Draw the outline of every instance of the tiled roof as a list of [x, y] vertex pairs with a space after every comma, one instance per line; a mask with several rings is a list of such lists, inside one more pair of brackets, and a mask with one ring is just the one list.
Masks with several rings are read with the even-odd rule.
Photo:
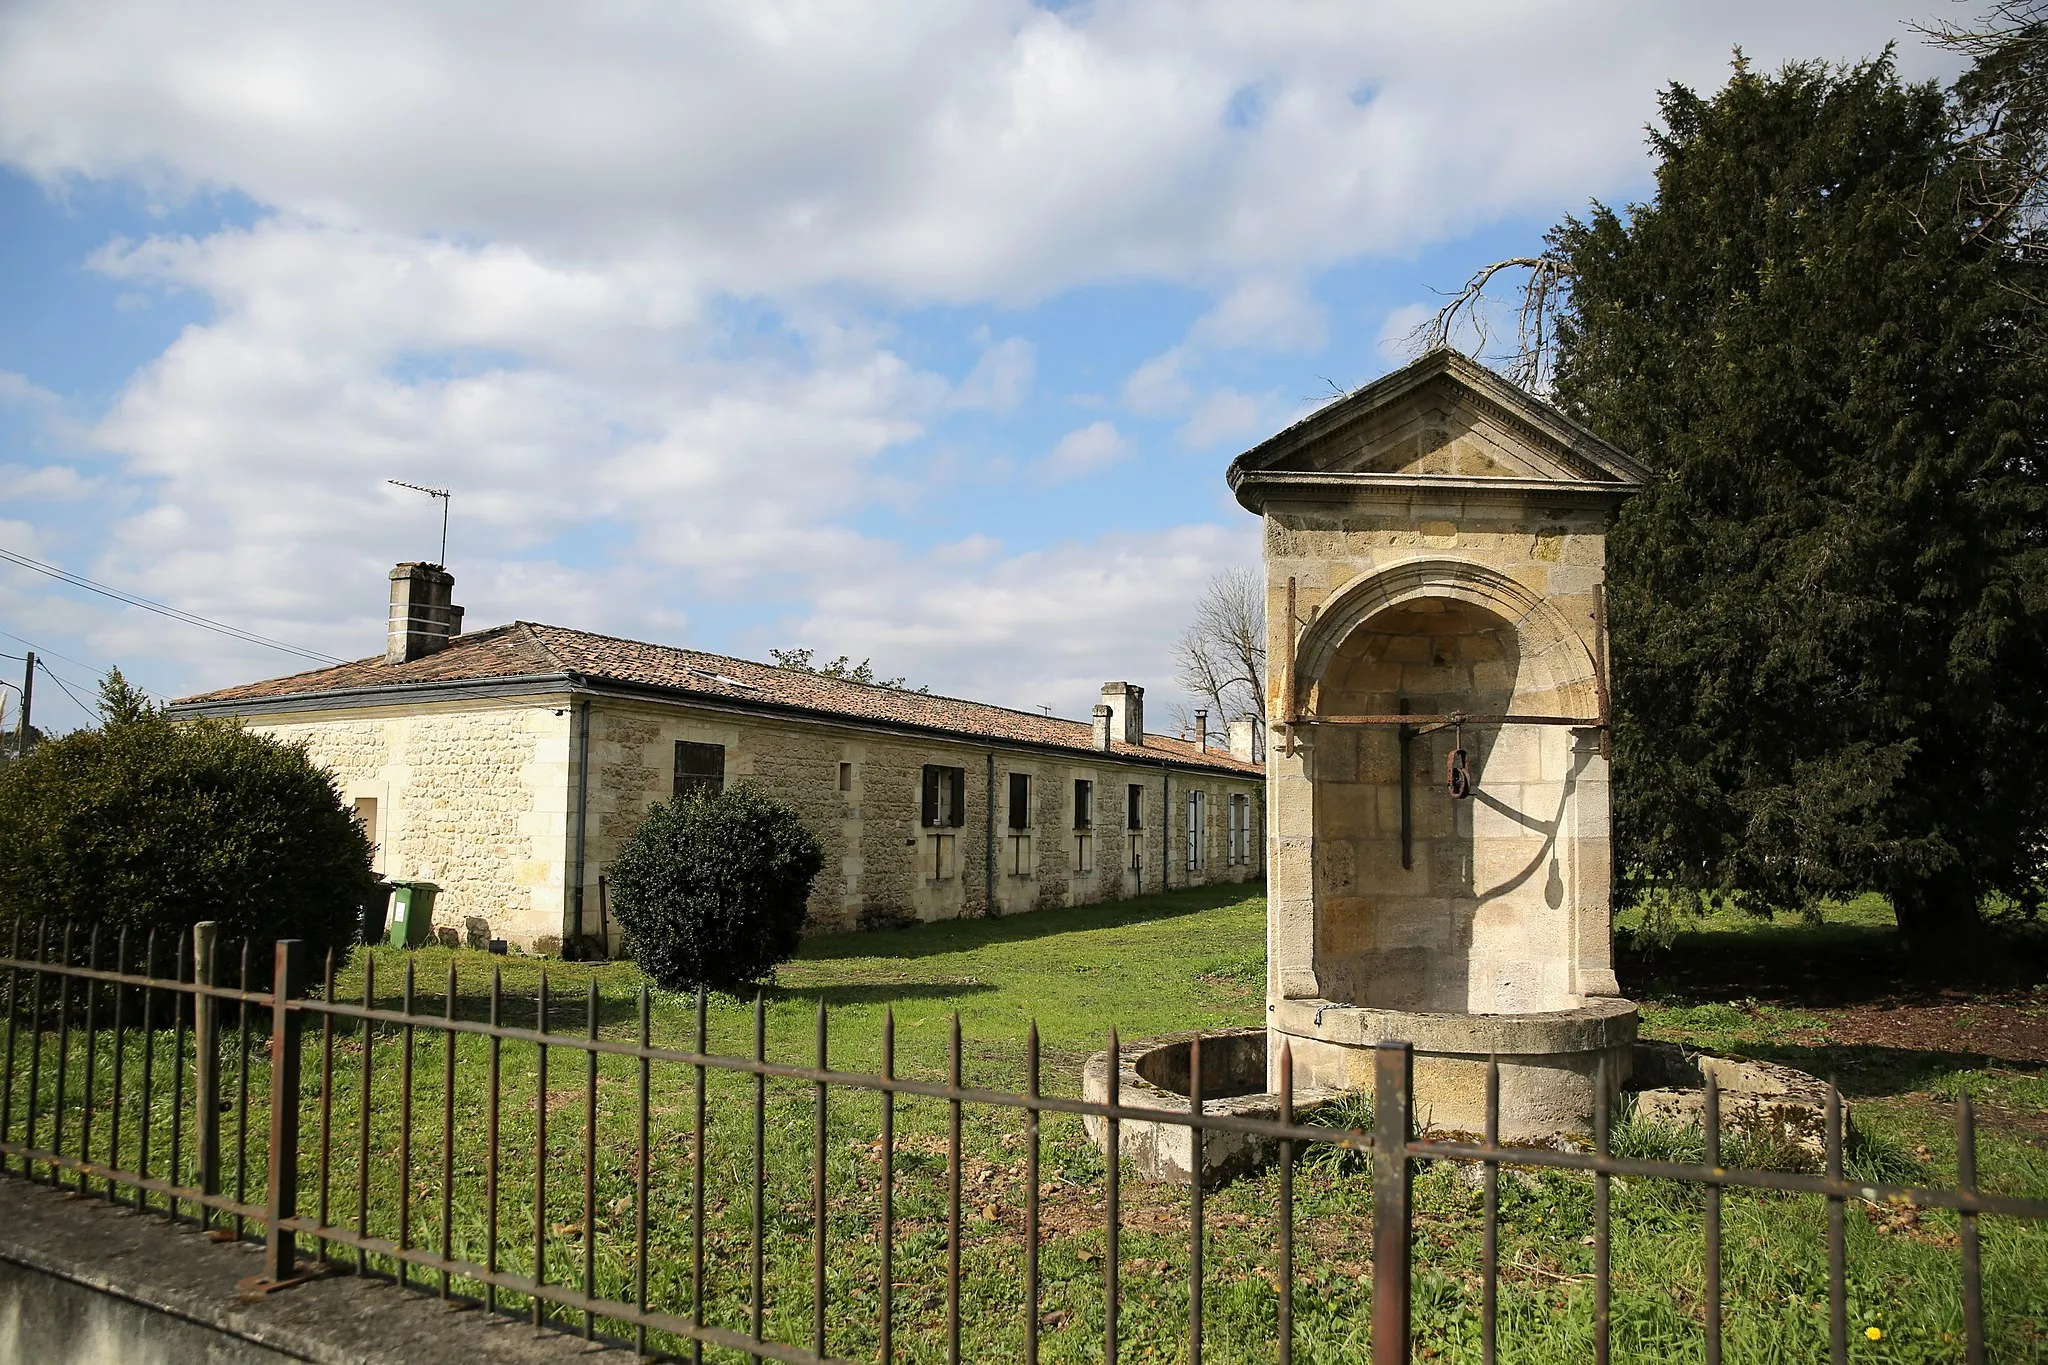
[[[321, 694], [413, 685], [472, 682], [573, 673], [600, 680], [769, 709], [795, 708], [842, 717], [952, 733], [966, 738], [1018, 742], [1093, 753], [1092, 725], [975, 702], [849, 681], [717, 655], [522, 621], [455, 638], [444, 650], [409, 662], [388, 665], [381, 656], [181, 699], [179, 707], [281, 701]], [[1111, 754], [1136, 760], [1159, 759], [1257, 776], [1263, 770], [1211, 747], [1206, 752], [1187, 740], [1148, 734], [1145, 746], [1114, 743]]]

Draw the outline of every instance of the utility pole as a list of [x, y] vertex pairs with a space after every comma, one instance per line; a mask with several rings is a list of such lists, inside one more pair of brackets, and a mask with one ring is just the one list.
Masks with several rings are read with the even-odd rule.
[[25, 757], [29, 751], [31, 731], [30, 726], [32, 705], [33, 683], [36, 661], [35, 653], [31, 650], [27, 652], [18, 727], [17, 757]]

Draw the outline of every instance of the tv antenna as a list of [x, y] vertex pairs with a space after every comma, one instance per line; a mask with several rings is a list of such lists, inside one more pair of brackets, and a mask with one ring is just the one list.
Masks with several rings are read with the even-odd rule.
[[451, 490], [429, 487], [388, 478], [387, 483], [405, 489], [422, 493], [441, 501], [443, 512], [440, 559], [437, 561], [441, 568], [446, 569], [446, 552], [448, 521], [448, 514], [451, 498]]

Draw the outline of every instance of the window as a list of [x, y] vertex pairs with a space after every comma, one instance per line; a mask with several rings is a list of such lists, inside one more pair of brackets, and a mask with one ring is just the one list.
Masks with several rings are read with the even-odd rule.
[[1008, 775], [1008, 827], [1015, 832], [1030, 829], [1030, 777], [1027, 773], [1013, 772]]
[[853, 786], [853, 764], [849, 762], [840, 762], [839, 767], [838, 790], [843, 793], [851, 793]]
[[1187, 812], [1187, 868], [1191, 871], [1201, 871], [1205, 866], [1206, 808], [1206, 792], [1195, 790], [1189, 793]]
[[1228, 860], [1231, 865], [1241, 865], [1249, 862], [1251, 843], [1250, 798], [1246, 795], [1236, 794], [1229, 797], [1229, 843]]
[[1092, 828], [1092, 781], [1083, 779], [1074, 782], [1074, 829], [1079, 830], [1088, 830]]
[[921, 823], [927, 828], [960, 827], [965, 824], [964, 797], [964, 768], [927, 764], [922, 769]]
[[1073, 872], [1077, 875], [1091, 874], [1094, 870], [1092, 834], [1086, 830], [1078, 830], [1075, 834], [1075, 851]]
[[1127, 829], [1136, 831], [1143, 829], [1143, 805], [1144, 787], [1139, 784], [1130, 784], [1127, 788]]
[[725, 767], [725, 751], [722, 745], [678, 740], [675, 745], [673, 796], [681, 797], [701, 791], [717, 794], [723, 790]]
[[379, 850], [378, 829], [378, 800], [373, 797], [359, 797], [353, 801], [353, 816], [371, 847], [373, 862]]

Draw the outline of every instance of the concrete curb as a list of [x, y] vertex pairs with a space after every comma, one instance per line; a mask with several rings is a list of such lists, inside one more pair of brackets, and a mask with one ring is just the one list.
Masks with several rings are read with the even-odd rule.
[[230, 1361], [296, 1360], [326, 1365], [470, 1365], [480, 1360], [521, 1365], [603, 1356], [626, 1361], [631, 1352], [445, 1303], [433, 1295], [404, 1291], [389, 1282], [337, 1272], [270, 1295], [245, 1296], [237, 1283], [261, 1269], [255, 1245], [211, 1242], [192, 1228], [7, 1176], [0, 1178], [0, 1362], [169, 1361], [195, 1359]]

